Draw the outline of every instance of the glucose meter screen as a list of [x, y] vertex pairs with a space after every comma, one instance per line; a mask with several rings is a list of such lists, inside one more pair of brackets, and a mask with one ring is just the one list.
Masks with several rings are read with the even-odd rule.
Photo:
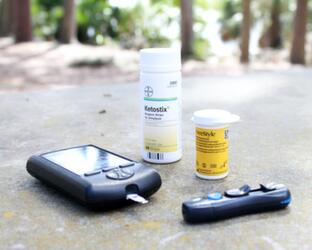
[[57, 164], [70, 171], [79, 175], [90, 172], [92, 171], [115, 166], [119, 166], [119, 165], [131, 162], [125, 159], [124, 159], [100, 149], [93, 146], [84, 146], [86, 147], [81, 147], [63, 150], [51, 153], [43, 154], [42, 156], [52, 162]]

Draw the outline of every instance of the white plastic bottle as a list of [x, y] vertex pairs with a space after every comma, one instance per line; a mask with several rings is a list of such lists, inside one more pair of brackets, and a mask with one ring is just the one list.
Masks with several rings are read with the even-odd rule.
[[182, 155], [181, 140], [181, 60], [180, 51], [176, 49], [166, 48], [152, 48], [150, 49], [142, 49], [140, 52], [140, 87], [141, 109], [141, 119], [142, 123], [141, 134], [142, 156], [145, 161], [156, 163], [170, 163], [180, 160]]

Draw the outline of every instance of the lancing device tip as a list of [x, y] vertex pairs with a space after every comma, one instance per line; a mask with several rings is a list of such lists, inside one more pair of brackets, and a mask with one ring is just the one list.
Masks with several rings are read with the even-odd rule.
[[127, 200], [131, 200], [136, 202], [139, 203], [144, 204], [148, 203], [148, 200], [147, 200], [143, 197], [137, 194], [128, 194], [126, 198]]

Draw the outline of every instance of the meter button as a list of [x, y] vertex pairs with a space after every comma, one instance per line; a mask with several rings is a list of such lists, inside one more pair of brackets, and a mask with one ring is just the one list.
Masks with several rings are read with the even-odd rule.
[[84, 176], [91, 176], [96, 175], [102, 172], [100, 171], [102, 170], [96, 170], [94, 171], [89, 172], [85, 173], [84, 172]]
[[212, 193], [208, 194], [207, 198], [209, 199], [207, 200], [218, 200], [222, 199], [222, 194], [218, 192], [214, 192], [216, 193]]
[[127, 170], [118, 168], [116, 168], [106, 174], [106, 177], [113, 180], [122, 180], [127, 179], [133, 176], [134, 175], [134, 171]]
[[134, 175], [134, 171], [133, 170], [125, 169], [118, 169], [120, 170], [119, 173], [122, 178], [129, 178], [133, 176]]
[[134, 162], [129, 162], [131, 163], [127, 163], [119, 165], [120, 168], [124, 168], [132, 166], [136, 165], [135, 164]]
[[114, 171], [112, 171], [106, 174], [107, 179], [108, 178], [114, 180], [118, 180], [119, 178], [119, 174]]
[[107, 172], [117, 168], [119, 168], [115, 166], [113, 167], [105, 167], [101, 169], [103, 172]]

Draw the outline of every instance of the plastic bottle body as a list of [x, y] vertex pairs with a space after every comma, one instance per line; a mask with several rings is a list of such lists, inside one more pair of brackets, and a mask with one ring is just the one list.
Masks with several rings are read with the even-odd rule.
[[227, 111], [215, 109], [205, 109], [194, 112], [192, 119], [195, 125], [195, 147], [196, 151], [195, 168], [195, 175], [203, 179], [212, 180], [225, 178], [228, 174], [229, 170], [229, 161], [228, 157], [229, 139], [228, 129], [229, 125], [239, 121], [240, 117]]
[[228, 126], [227, 124], [216, 126], [210, 126], [199, 124], [195, 124], [196, 148], [196, 158], [195, 163], [196, 169], [195, 173], [197, 177], [208, 180], [213, 180], [222, 179], [226, 177], [229, 173], [228, 158]]
[[181, 137], [181, 70], [167, 71], [164, 70], [160, 71], [155, 71], [151, 72], [141, 71], [140, 76], [140, 89], [142, 130], [141, 137], [141, 148], [142, 158], [146, 161], [153, 163], [170, 163], [180, 160], [182, 156]]

